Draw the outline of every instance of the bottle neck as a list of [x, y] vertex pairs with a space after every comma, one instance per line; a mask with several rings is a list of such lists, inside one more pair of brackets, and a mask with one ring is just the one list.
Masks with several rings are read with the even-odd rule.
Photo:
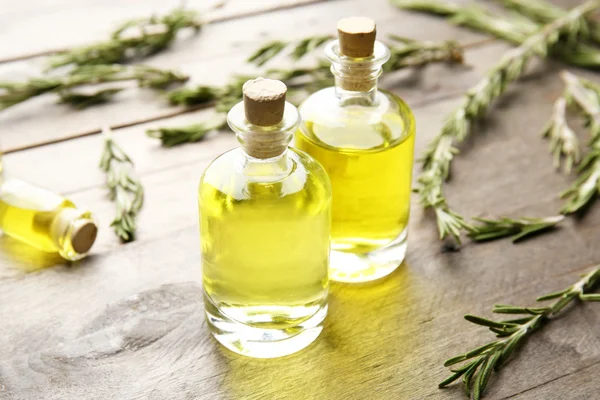
[[370, 79], [366, 79], [360, 80], [360, 76], [349, 74], [339, 75], [335, 75], [335, 92], [336, 96], [339, 100], [341, 105], [370, 105], [376, 102], [378, 88], [378, 78]]
[[381, 42], [375, 42], [374, 51], [373, 55], [369, 57], [359, 58], [348, 57], [340, 54], [338, 41], [333, 41], [326, 46], [325, 51], [325, 55], [331, 62], [331, 71], [335, 78], [335, 88], [336, 94], [342, 105], [352, 104], [369, 105], [374, 103], [377, 99], [378, 83], [378, 79], [383, 70], [383, 64], [389, 59], [390, 55], [389, 49]]
[[293, 164], [288, 155], [287, 145], [283, 153], [273, 157], [264, 159], [252, 157], [242, 148], [244, 156], [241, 162], [241, 168], [244, 175], [252, 181], [265, 183], [278, 181], [287, 177], [293, 168]]
[[300, 121], [299, 113], [295, 107], [287, 102], [285, 105], [283, 119], [279, 124], [271, 126], [260, 126], [254, 125], [246, 120], [243, 101], [232, 108], [228, 114], [227, 120], [229, 125], [235, 132], [242, 149], [250, 161], [255, 160], [265, 160], [269, 163], [275, 162], [286, 152]]
[[293, 131], [283, 131], [263, 129], [256, 129], [258, 130], [237, 131], [237, 138], [245, 154], [247, 159], [262, 160], [269, 160], [276, 159], [282, 156], [287, 151], [288, 146], [292, 139]]

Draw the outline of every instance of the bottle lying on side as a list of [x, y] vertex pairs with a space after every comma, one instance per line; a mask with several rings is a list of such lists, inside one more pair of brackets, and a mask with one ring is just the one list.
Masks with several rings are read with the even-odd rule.
[[71, 261], [78, 260], [86, 256], [95, 241], [98, 229], [91, 212], [78, 208], [69, 200], [59, 195], [47, 190], [17, 179], [7, 179], [0, 184], [0, 229], [7, 235], [24, 242], [40, 250], [51, 253], [58, 253], [64, 258]]

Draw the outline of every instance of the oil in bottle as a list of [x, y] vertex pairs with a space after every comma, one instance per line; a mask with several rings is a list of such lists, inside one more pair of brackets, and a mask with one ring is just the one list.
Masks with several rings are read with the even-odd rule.
[[91, 213], [85, 210], [79, 209], [69, 200], [59, 195], [17, 179], [6, 179], [0, 186], [0, 228], [7, 235], [24, 242], [42, 251], [50, 253], [59, 253], [63, 258], [73, 261], [78, 260], [86, 256], [94, 242], [97, 234], [97, 226]]
[[216, 339], [232, 351], [253, 357], [266, 358], [288, 355], [305, 347], [319, 336], [327, 310], [331, 193], [330, 182], [324, 169], [310, 156], [287, 147], [299, 123], [299, 115], [296, 108], [285, 101], [286, 86], [281, 82], [258, 78], [244, 84], [244, 101], [233, 107], [228, 116], [228, 123], [237, 134], [241, 147], [225, 153], [213, 161], [202, 176], [199, 189], [199, 199], [203, 284], [207, 322]]
[[385, 45], [375, 40], [375, 22], [366, 18], [346, 18], [338, 23], [339, 40], [328, 44], [325, 51], [336, 79], [336, 86], [324, 89], [310, 96], [299, 108], [303, 121], [295, 136], [295, 147], [308, 153], [320, 162], [328, 172], [332, 185], [331, 279], [346, 282], [362, 282], [377, 279], [394, 271], [405, 258], [411, 189], [415, 128], [414, 118], [410, 109], [397, 95], [377, 89], [377, 80], [382, 71], [382, 66], [390, 57], [389, 51]]

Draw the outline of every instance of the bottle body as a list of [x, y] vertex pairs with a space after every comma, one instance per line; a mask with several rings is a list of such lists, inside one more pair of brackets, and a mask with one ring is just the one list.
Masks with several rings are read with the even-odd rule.
[[85, 257], [96, 237], [97, 230], [92, 214], [88, 211], [77, 209], [72, 202], [59, 195], [16, 179], [7, 179], [0, 187], [0, 228], [7, 235], [24, 242], [42, 251], [52, 253], [58, 253], [65, 259], [74, 261]]
[[[213, 334], [223, 345], [240, 354], [261, 358], [269, 358], [290, 354], [307, 346], [320, 334], [327, 311], [329, 252], [329, 239], [331, 223], [331, 186], [326, 173], [320, 165], [306, 154], [287, 148], [287, 139], [284, 153], [276, 157], [265, 159], [252, 158], [241, 148], [234, 149], [215, 159], [202, 176], [199, 187], [199, 205], [204, 298], [208, 324]], [[298, 124], [294, 123], [290, 136]]]
[[303, 121], [295, 137], [295, 147], [308, 153], [320, 162], [328, 172], [332, 185], [333, 205], [331, 279], [348, 282], [359, 282], [373, 280], [389, 274], [403, 261], [406, 250], [406, 239], [410, 205], [415, 129], [414, 117], [406, 104], [398, 97], [390, 93], [376, 90], [367, 94], [367, 99], [361, 96], [344, 100], [340, 99], [339, 89], [331, 87], [315, 93], [299, 107]]

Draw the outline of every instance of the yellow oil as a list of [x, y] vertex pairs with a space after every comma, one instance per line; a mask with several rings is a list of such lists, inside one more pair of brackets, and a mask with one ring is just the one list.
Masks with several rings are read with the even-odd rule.
[[330, 177], [332, 186], [332, 231], [331, 238], [333, 250], [352, 253], [367, 253], [379, 249], [400, 236], [407, 228], [410, 204], [415, 127], [412, 114], [404, 102], [395, 95], [388, 93], [380, 96], [378, 105], [370, 107], [359, 105], [339, 106], [333, 92], [335, 88], [327, 88], [313, 95], [300, 108], [304, 122], [295, 137], [295, 147], [308, 153], [323, 165]]
[[246, 163], [242, 150], [236, 149], [224, 154], [214, 161], [204, 174], [199, 189], [199, 199], [203, 279], [207, 312], [224, 314], [228, 319], [253, 327], [268, 329], [286, 329], [297, 326], [325, 307], [328, 290], [328, 269], [331, 196], [329, 181], [322, 167], [307, 156], [292, 149], [277, 163]]
[[17, 180], [8, 180], [2, 186], [0, 192], [0, 228], [7, 234], [43, 251], [50, 252], [58, 251], [57, 245], [51, 235], [51, 225], [58, 213], [65, 208], [74, 207], [73, 203], [54, 193], [33, 186], [27, 183]]

